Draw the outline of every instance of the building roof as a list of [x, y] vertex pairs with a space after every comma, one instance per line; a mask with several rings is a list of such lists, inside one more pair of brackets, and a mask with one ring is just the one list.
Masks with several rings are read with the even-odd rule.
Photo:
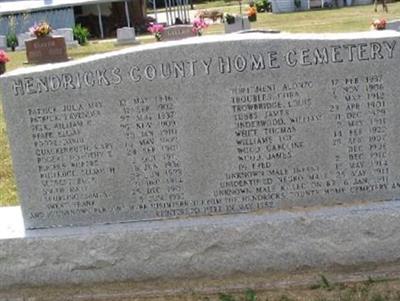
[[13, 0], [15, 1], [9, 0], [0, 0], [0, 15], [5, 15], [24, 12], [33, 11], [52, 9], [77, 6], [82, 5], [86, 5], [103, 3], [118, 2], [126, 0]]

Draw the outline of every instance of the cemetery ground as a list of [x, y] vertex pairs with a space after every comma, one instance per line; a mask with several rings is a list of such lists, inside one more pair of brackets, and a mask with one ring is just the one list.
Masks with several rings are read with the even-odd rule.
[[256, 292], [250, 289], [240, 292], [231, 294], [219, 293], [214, 295], [204, 296], [196, 296], [195, 294], [191, 297], [180, 297], [180, 296], [149, 299], [146, 301], [237, 301], [396, 301], [400, 300], [400, 281], [376, 280], [371, 279], [367, 281], [359, 283], [348, 283], [336, 285], [332, 284], [323, 276], [324, 280], [309, 287], [285, 290], [279, 289], [260, 292]]
[[[361, 282], [346, 282], [338, 285], [328, 277], [320, 275], [314, 283], [297, 288], [283, 289], [272, 289], [265, 291], [242, 290], [236, 293], [228, 294], [219, 293], [207, 295], [195, 294], [186, 294], [182, 296], [166, 296], [157, 298], [121, 299], [121, 300], [140, 300], [159, 301], [163, 300], [178, 301], [186, 300], [233, 301], [242, 300], [246, 301], [265, 300], [287, 301], [324, 300], [385, 301], [400, 300], [400, 279], [389, 279], [371, 278], [367, 281]], [[383, 15], [381, 5], [378, 13], [373, 13], [373, 6], [365, 6], [335, 9], [329, 9], [281, 14], [276, 15], [264, 13], [258, 13], [257, 22], [253, 24], [253, 28], [262, 28], [277, 29], [288, 32], [340, 32], [363, 31], [369, 30], [372, 20], [383, 16], [389, 20], [400, 18], [400, 3], [391, 3], [389, 7], [389, 13]], [[0, 206], [18, 205], [15, 182], [13, 174], [9, 147], [2, 107], [0, 102]], [[76, 49], [68, 49], [69, 56], [75, 59], [98, 53], [106, 52], [121, 48], [114, 46], [114, 41], [110, 42], [93, 43]], [[8, 71], [25, 66], [24, 62], [26, 61], [25, 52], [9, 53], [11, 61], [7, 66]], [[223, 24], [215, 24], [206, 29], [205, 34], [212, 34], [223, 33]], [[231, 5], [219, 8], [226, 12], [238, 13], [238, 6]], [[154, 38], [148, 35], [138, 37], [142, 43], [154, 42]], [[215, 7], [214, 3], [209, 6]]]
[[[233, 289], [233, 292], [228, 293], [224, 292], [202, 293], [191, 291], [187, 288], [182, 289], [186, 292], [177, 293], [172, 290], [166, 292], [164, 296], [149, 296], [132, 297], [125, 295], [120, 297], [112, 298], [113, 301], [400, 301], [400, 280], [377, 278], [369, 278], [365, 281], [357, 281], [334, 283], [329, 277], [322, 274], [315, 274], [313, 282], [306, 285], [292, 287], [288, 284], [281, 287], [266, 289]], [[87, 289], [83, 286], [74, 288], [76, 293], [82, 292], [83, 296], [78, 300], [88, 301], [93, 299], [83, 297]], [[288, 277], [280, 283], [289, 282], [295, 278]], [[116, 287], [106, 287], [102, 288], [108, 292]], [[63, 289], [55, 291], [54, 294], [63, 294]], [[51, 289], [47, 293], [51, 297], [53, 293]], [[125, 287], [123, 283], [117, 288]], [[27, 294], [31, 289], [26, 289]], [[164, 285], [160, 283], [160, 287], [164, 287]], [[294, 277], [301, 277], [301, 275], [297, 275]], [[270, 282], [274, 283], [273, 278]]]

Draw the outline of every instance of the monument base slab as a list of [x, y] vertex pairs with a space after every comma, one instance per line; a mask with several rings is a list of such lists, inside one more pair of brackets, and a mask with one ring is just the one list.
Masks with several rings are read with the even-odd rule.
[[396, 201], [325, 208], [298, 209], [289, 211], [261, 212], [222, 216], [128, 223], [82, 227], [58, 228], [27, 231], [23, 229], [22, 219], [19, 207], [0, 208], [0, 292], [18, 292], [30, 287], [51, 287], [70, 285], [84, 285], [130, 281], [134, 283], [186, 279], [206, 279], [225, 278], [234, 275], [250, 276], [265, 275], [269, 276], [279, 273], [292, 273], [299, 270], [305, 271], [309, 269], [328, 270], [340, 267], [352, 267], [372, 264], [381, 265], [400, 261], [400, 234], [397, 221], [400, 217], [400, 202]]

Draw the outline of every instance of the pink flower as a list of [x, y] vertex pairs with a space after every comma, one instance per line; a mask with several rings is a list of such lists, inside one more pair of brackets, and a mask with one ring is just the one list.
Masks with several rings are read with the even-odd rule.
[[203, 29], [208, 27], [208, 25], [203, 18], [197, 18], [193, 20], [193, 25], [192, 32], [194, 33], [198, 33], [202, 31]]
[[382, 18], [380, 19], [378, 19], [374, 20], [372, 24], [375, 29], [380, 30], [384, 30], [386, 27], [387, 22], [386, 19]]
[[0, 50], [0, 63], [5, 63], [10, 61], [10, 60], [7, 54], [2, 50]]
[[163, 32], [164, 30], [164, 26], [161, 24], [151, 24], [147, 29], [149, 32], [154, 34]]

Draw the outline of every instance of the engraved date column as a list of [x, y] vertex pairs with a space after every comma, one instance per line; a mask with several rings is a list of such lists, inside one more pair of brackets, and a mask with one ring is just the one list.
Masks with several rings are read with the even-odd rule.
[[389, 168], [386, 146], [386, 137], [387, 123], [386, 116], [387, 110], [385, 100], [384, 84], [382, 75], [372, 75], [366, 77], [367, 106], [368, 112], [369, 138], [368, 137], [369, 147], [369, 155], [374, 174], [377, 179], [377, 184], [380, 185], [380, 189], [386, 189], [389, 182]]
[[173, 97], [165, 95], [166, 96], [159, 96], [155, 97], [155, 100], [157, 112], [157, 118], [160, 128], [160, 138], [162, 154], [162, 160], [165, 168], [166, 190], [167, 188], [168, 201], [178, 201], [184, 199], [182, 173], [182, 169], [178, 154], [179, 150], [178, 135], [175, 106], [175, 102]]

